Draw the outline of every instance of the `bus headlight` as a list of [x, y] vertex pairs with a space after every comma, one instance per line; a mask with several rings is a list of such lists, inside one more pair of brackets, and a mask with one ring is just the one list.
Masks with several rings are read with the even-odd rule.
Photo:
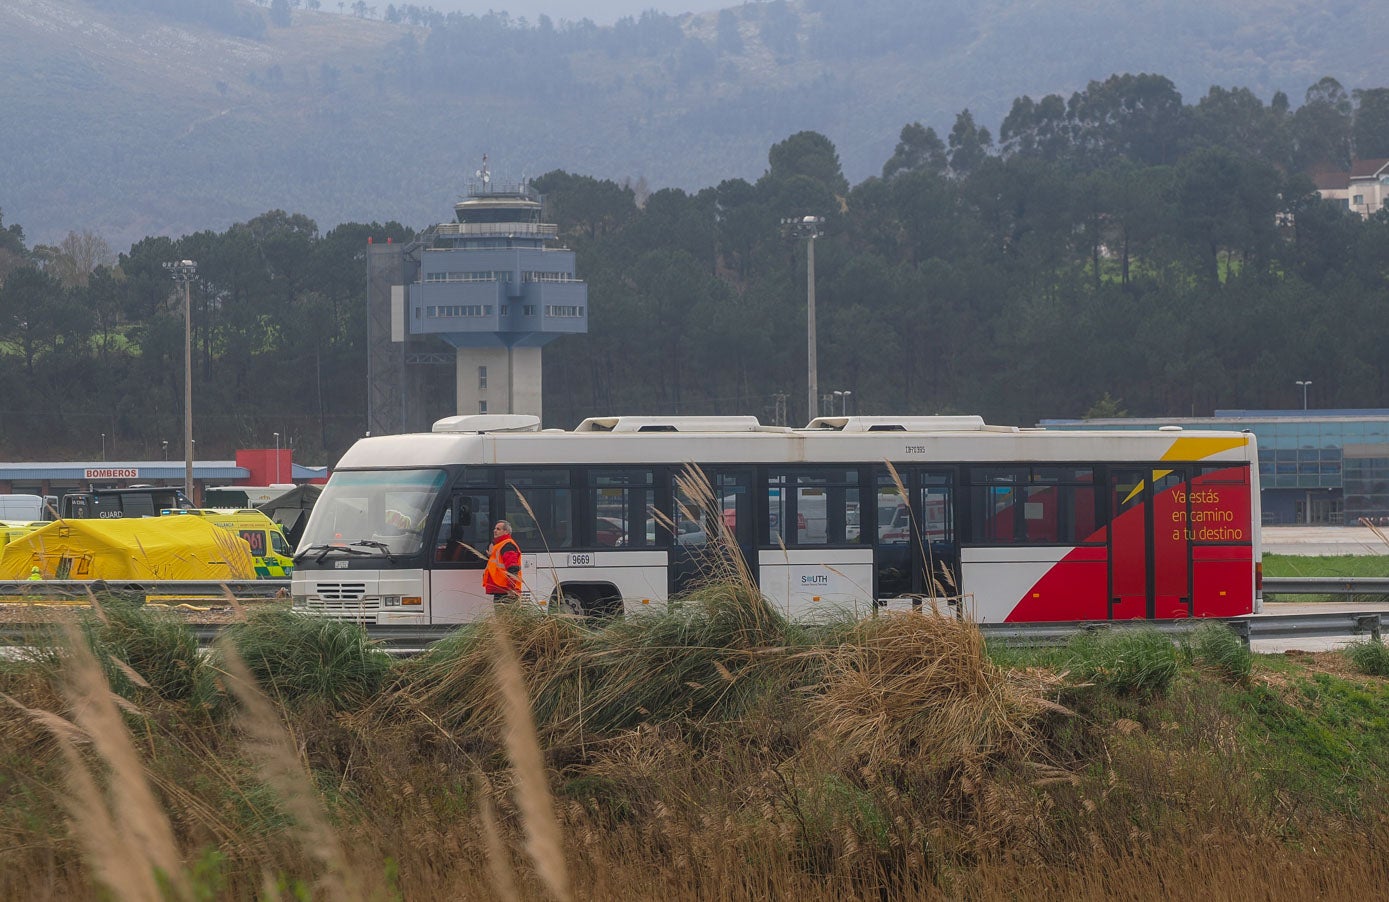
[[381, 601], [383, 607], [399, 607], [402, 603], [402, 596], [398, 595], [383, 595]]
[[381, 599], [381, 604], [383, 608], [388, 607], [413, 606], [422, 606], [422, 596], [383, 595]]

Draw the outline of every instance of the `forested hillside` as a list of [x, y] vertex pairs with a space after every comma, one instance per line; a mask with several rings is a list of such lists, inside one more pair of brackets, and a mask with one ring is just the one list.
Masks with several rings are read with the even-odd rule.
[[121, 248], [146, 237], [224, 228], [272, 208], [299, 211], [323, 224], [394, 219], [420, 229], [442, 217], [485, 152], [498, 173], [515, 179], [557, 169], [692, 191], [728, 178], [756, 179], [764, 173], [766, 147], [799, 130], [815, 130], [836, 143], [847, 177], [855, 183], [878, 171], [905, 122], [919, 121], [944, 135], [963, 108], [991, 127], [1003, 119], [1016, 95], [1071, 94], [1116, 72], [1162, 72], [1192, 105], [1213, 85], [1247, 88], [1267, 104], [1280, 89], [1294, 99], [1325, 74], [1352, 90], [1381, 82], [1383, 54], [1358, 50], [1353, 36], [1378, 34], [1383, 8], [1370, 0], [1303, 5], [1280, 0], [1092, 0], [948, 2], [944, 0], [786, 0], [733, 4], [719, 13], [674, 17], [652, 12], [602, 27], [587, 21], [520, 20], [501, 13], [441, 16], [424, 4], [288, 0], [9, 0], [0, 4], [0, 122], [0, 205], [38, 241], [55, 244], [67, 231], [90, 229]]
[[[1162, 76], [1125, 74], [1063, 96], [1017, 99], [997, 134], [961, 112], [947, 136], [910, 122], [876, 175], [851, 183], [832, 141], [818, 132], [797, 132], [769, 147], [765, 175], [755, 181], [729, 177], [694, 192], [668, 188], [644, 196], [615, 181], [555, 169], [535, 180], [590, 286], [590, 335], [564, 338], [546, 350], [546, 423], [568, 427], [594, 413], [744, 413], [772, 419], [784, 394], [789, 423], [805, 422], [805, 242], [782, 233], [782, 218], [815, 214], [827, 219], [816, 248], [820, 390], [852, 392], [852, 406], [862, 413], [979, 413], [993, 421], [1022, 424], [1095, 410], [1146, 415], [1206, 414], [1216, 407], [1288, 407], [1300, 400], [1294, 380], [1313, 380], [1315, 406], [1375, 407], [1388, 405], [1389, 214], [1363, 219], [1315, 195], [1304, 161], [1389, 153], [1389, 88], [1348, 93], [1331, 78], [1315, 83], [1296, 107], [1280, 96], [1266, 105], [1246, 89], [1217, 90], [1188, 105]], [[21, 223], [0, 224], [0, 455], [23, 458], [95, 454], [103, 432], [112, 457], [153, 457], [167, 438], [181, 455], [182, 303], [161, 264], [186, 257], [200, 264], [193, 295], [198, 456], [217, 457], [280, 432], [304, 460], [332, 460], [365, 429], [364, 252], [367, 239], [407, 241], [414, 231], [397, 223], [320, 226], [303, 214], [273, 210], [226, 229], [143, 239], [117, 257], [98, 235], [76, 230], [60, 245], [28, 246]]]

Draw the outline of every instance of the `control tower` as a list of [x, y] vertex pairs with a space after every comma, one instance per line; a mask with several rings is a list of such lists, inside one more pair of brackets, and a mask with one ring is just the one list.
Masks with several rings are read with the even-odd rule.
[[587, 285], [576, 276], [574, 252], [550, 245], [558, 239], [558, 226], [542, 222], [543, 200], [526, 183], [500, 184], [493, 181], [485, 159], [465, 195], [454, 207], [454, 221], [431, 226], [414, 245], [370, 245], [368, 298], [369, 314], [369, 427], [373, 434], [428, 429], [431, 416], [425, 399], [413, 397], [426, 381], [408, 370], [438, 362], [445, 345], [454, 351], [455, 414], [542, 414], [542, 347], [560, 336], [587, 332]]

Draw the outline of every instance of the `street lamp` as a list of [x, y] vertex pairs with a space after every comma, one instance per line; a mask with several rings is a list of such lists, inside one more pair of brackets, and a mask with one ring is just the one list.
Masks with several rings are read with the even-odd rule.
[[852, 390], [834, 390], [833, 394], [835, 398], [839, 399], [840, 403], [840, 416], [847, 416], [847, 412], [848, 400], [852, 394]]
[[1298, 380], [1294, 383], [1302, 388], [1303, 402], [1303, 407], [1304, 411], [1308, 409], [1308, 387], [1313, 383], [1309, 380]]
[[163, 456], [163, 460], [167, 462], [168, 458], [168, 448], [169, 444], [168, 440], [161, 440]]
[[104, 463], [106, 460], [106, 434], [101, 432], [101, 459]]
[[820, 228], [825, 220], [820, 217], [808, 215], [803, 217], [782, 220], [782, 224], [787, 230], [796, 235], [804, 235], [807, 239], [807, 337], [808, 359], [808, 410], [813, 418], [817, 409], [818, 391], [817, 357], [816, 350], [814, 241], [820, 234]]
[[280, 475], [280, 432], [274, 432], [275, 444], [275, 481], [277, 484], [281, 482]]
[[197, 265], [195, 261], [186, 259], [174, 262], [165, 262], [163, 265], [176, 283], [182, 283], [184, 290], [185, 336], [184, 399], [185, 493], [191, 500], [193, 493], [192, 393], [191, 330], [191, 282], [196, 277]]

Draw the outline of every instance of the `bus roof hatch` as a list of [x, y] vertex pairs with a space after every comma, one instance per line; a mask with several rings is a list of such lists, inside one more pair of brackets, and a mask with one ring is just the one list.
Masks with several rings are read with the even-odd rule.
[[987, 429], [982, 417], [969, 415], [939, 416], [860, 416], [820, 417], [813, 420], [807, 425], [806, 430], [829, 430], [850, 433], [886, 431], [921, 432], [977, 432]]
[[671, 416], [667, 417], [653, 416], [588, 417], [577, 426], [574, 432], [601, 432], [620, 433], [643, 432], [755, 432], [763, 430], [756, 416]]
[[534, 415], [514, 414], [480, 414], [478, 415], [461, 415], [448, 417], [438, 420], [433, 424], [432, 432], [437, 433], [529, 432], [535, 432], [540, 430], [540, 418]]

